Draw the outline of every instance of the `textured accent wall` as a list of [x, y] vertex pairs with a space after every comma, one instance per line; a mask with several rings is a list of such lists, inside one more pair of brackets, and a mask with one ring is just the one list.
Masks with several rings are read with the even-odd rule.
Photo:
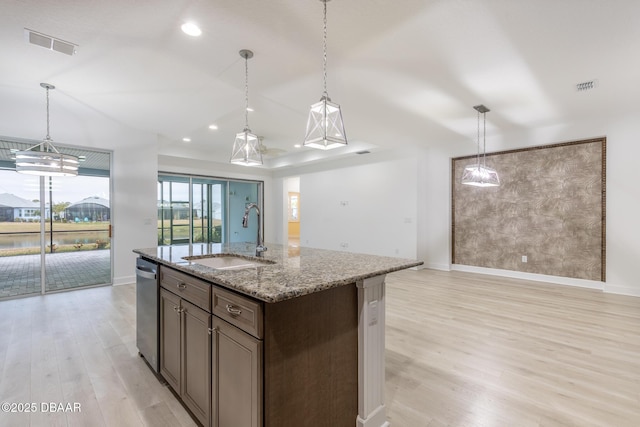
[[[484, 188], [462, 185], [460, 181], [464, 167], [477, 161], [475, 156], [452, 158], [452, 263], [457, 264], [600, 281], [605, 281], [606, 155], [606, 138], [594, 139], [486, 154], [486, 165], [495, 168], [500, 176], [501, 186]], [[527, 263], [522, 262], [522, 255], [527, 256]]]

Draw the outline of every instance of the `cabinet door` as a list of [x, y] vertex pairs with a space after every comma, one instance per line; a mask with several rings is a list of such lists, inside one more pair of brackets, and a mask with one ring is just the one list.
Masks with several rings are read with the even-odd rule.
[[180, 332], [181, 317], [180, 298], [164, 289], [160, 289], [160, 373], [174, 390], [180, 394], [180, 371], [181, 345]]
[[209, 424], [211, 397], [211, 337], [210, 332], [211, 314], [182, 299], [182, 380], [180, 394], [185, 403], [203, 425], [208, 426]]
[[214, 316], [212, 320], [214, 333], [212, 343], [212, 427], [262, 427], [262, 402], [263, 398], [262, 369], [262, 342], [232, 325]]

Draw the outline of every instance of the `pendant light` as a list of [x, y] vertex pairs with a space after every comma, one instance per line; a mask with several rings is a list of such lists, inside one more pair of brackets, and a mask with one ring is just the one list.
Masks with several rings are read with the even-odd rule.
[[[499, 186], [500, 182], [498, 174], [495, 169], [486, 166], [486, 113], [490, 111], [485, 105], [477, 105], [473, 107], [477, 112], [477, 136], [477, 150], [476, 164], [466, 166], [463, 173], [461, 183], [467, 185], [482, 187], [490, 187]], [[482, 164], [480, 160], [480, 114], [482, 114], [484, 123], [483, 128], [483, 145]]]
[[323, 73], [324, 91], [320, 101], [312, 105], [310, 111], [307, 124], [305, 140], [303, 145], [309, 147], [326, 150], [348, 145], [344, 127], [340, 106], [332, 102], [327, 93], [327, 15], [327, 2], [330, 0], [320, 0], [324, 3], [323, 36]]
[[251, 50], [244, 49], [239, 51], [240, 56], [245, 59], [245, 126], [243, 132], [237, 134], [234, 143], [230, 163], [248, 166], [255, 166], [263, 164], [262, 156], [259, 145], [259, 140], [257, 136], [250, 131], [248, 120], [249, 107], [248, 88], [248, 60], [254, 56]]
[[16, 152], [16, 172], [24, 174], [46, 176], [77, 176], [79, 161], [78, 157], [70, 155], [62, 154], [56, 149], [50, 136], [49, 111], [49, 90], [55, 89], [55, 86], [47, 83], [41, 83], [40, 86], [46, 90], [47, 135], [41, 143], [22, 151]]

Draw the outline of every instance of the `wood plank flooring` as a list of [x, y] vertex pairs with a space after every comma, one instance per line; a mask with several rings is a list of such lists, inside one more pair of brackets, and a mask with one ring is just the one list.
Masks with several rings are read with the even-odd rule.
[[[175, 427], [196, 425], [170, 391], [158, 381], [138, 354], [135, 342], [135, 285], [96, 288], [0, 302], [0, 402], [21, 403], [36, 403], [37, 411], [33, 413], [12, 413], [0, 412], [0, 426], [160, 426]], [[41, 411], [43, 403], [80, 403], [80, 412], [63, 412]]]
[[592, 290], [466, 273], [408, 270], [389, 275], [387, 281], [387, 377], [386, 398], [391, 426], [561, 426], [640, 427], [640, 298], [606, 294]]
[[[387, 276], [387, 378], [386, 397], [388, 417], [392, 427], [488, 426], [521, 426], [640, 427], [640, 298], [604, 294], [597, 291], [465, 273], [409, 270]], [[137, 354], [135, 343], [135, 285], [89, 289], [0, 302], [0, 402], [38, 403], [37, 413], [0, 413], [0, 426], [192, 426], [196, 425], [168, 389], [159, 382]], [[81, 403], [81, 413], [42, 413], [41, 402]]]

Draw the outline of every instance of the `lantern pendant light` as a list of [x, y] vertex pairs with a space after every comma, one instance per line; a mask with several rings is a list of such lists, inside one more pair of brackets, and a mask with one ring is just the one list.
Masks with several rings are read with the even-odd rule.
[[309, 147], [326, 150], [348, 145], [347, 142], [340, 106], [332, 102], [327, 93], [327, 15], [327, 2], [330, 0], [320, 0], [324, 3], [323, 36], [323, 73], [324, 91], [320, 101], [312, 105], [310, 111], [307, 124], [305, 140], [303, 145]]
[[40, 86], [46, 90], [46, 103], [47, 133], [44, 139], [41, 143], [22, 151], [16, 152], [16, 172], [24, 174], [46, 176], [77, 176], [78, 172], [79, 158], [71, 155], [62, 154], [56, 149], [50, 136], [49, 115], [49, 90], [55, 89], [55, 86], [47, 83], [41, 83]]
[[[496, 170], [486, 166], [486, 113], [490, 111], [485, 105], [477, 105], [473, 107], [477, 111], [478, 123], [477, 127], [478, 131], [476, 164], [466, 166], [463, 172], [461, 183], [467, 185], [482, 187], [492, 187], [499, 186], [500, 182], [498, 174]], [[484, 123], [483, 128], [483, 146], [482, 163], [480, 160], [480, 114], [482, 114]]]
[[245, 125], [244, 130], [236, 135], [231, 156], [230, 163], [248, 166], [257, 166], [263, 164], [262, 155], [259, 145], [259, 140], [257, 136], [250, 131], [248, 120], [249, 105], [248, 84], [248, 60], [254, 56], [251, 50], [244, 49], [239, 51], [240, 56], [245, 59]]

